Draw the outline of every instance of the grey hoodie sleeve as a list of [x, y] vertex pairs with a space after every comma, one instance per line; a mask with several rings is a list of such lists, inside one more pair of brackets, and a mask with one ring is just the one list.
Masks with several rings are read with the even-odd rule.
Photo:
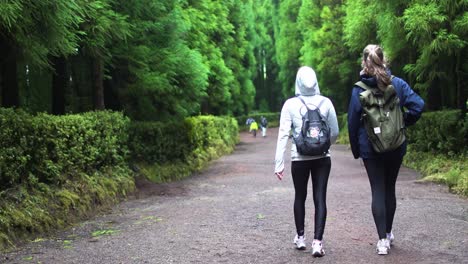
[[336, 143], [337, 138], [339, 133], [339, 129], [336, 112], [334, 107], [331, 101], [329, 100], [327, 100], [329, 105], [328, 109], [329, 109], [327, 117], [327, 119], [330, 129], [330, 139], [332, 144]]
[[279, 130], [278, 134], [276, 151], [275, 156], [275, 168], [274, 172], [280, 172], [284, 170], [284, 155], [289, 137], [292, 122], [288, 107], [289, 100], [283, 106], [281, 113]]

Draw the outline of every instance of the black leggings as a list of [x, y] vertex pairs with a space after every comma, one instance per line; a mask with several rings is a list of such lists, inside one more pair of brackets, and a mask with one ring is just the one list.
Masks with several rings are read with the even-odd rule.
[[300, 161], [293, 161], [291, 168], [292, 176], [295, 190], [294, 213], [296, 228], [298, 236], [304, 235], [305, 205], [309, 175], [311, 175], [312, 181], [313, 197], [315, 209], [315, 219], [314, 239], [322, 240], [325, 224], [327, 212], [326, 201], [327, 184], [331, 167], [331, 161], [329, 157], [314, 160]]
[[378, 231], [379, 239], [386, 238], [386, 233], [390, 233], [392, 229], [393, 221], [396, 209], [396, 203], [395, 186], [402, 160], [402, 156], [397, 152], [387, 154], [374, 159], [367, 159], [363, 160], [367, 172], [371, 187], [372, 195], [372, 213]]

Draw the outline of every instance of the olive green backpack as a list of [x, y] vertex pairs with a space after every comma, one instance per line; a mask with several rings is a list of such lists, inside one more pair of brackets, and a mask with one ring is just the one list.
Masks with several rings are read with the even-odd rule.
[[371, 87], [360, 81], [354, 84], [364, 89], [364, 91], [360, 93], [360, 101], [363, 109], [362, 114], [362, 119], [370, 141], [375, 151], [381, 153], [394, 150], [403, 144], [405, 140], [405, 130], [403, 114], [402, 110], [400, 106], [400, 101], [393, 85], [388, 85], [384, 92], [378, 88]]

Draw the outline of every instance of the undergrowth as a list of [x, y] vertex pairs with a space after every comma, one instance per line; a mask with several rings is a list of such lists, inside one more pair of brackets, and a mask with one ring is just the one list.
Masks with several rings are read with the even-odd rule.
[[421, 172], [424, 177], [423, 181], [429, 181], [442, 183], [447, 185], [452, 192], [462, 195], [468, 196], [468, 158], [464, 155], [455, 156], [457, 155], [450, 156], [432, 153], [412, 151], [410, 146], [404, 161], [404, 165]]
[[38, 182], [34, 177], [30, 176], [27, 183], [0, 192], [0, 249], [13, 248], [18, 242], [31, 239], [36, 235], [43, 234], [67, 226], [114, 204], [131, 192], [136, 189], [132, 172], [126, 168], [113, 167], [104, 169], [91, 175], [83, 174], [74, 175], [60, 186], [50, 185]]

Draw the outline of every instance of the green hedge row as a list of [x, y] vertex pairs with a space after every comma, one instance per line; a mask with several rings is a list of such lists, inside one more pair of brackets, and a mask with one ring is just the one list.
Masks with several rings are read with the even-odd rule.
[[133, 123], [121, 113], [104, 111], [62, 116], [54, 116], [43, 114], [33, 116], [20, 110], [0, 109], [0, 193], [0, 249], [28, 236], [64, 226], [104, 206], [113, 204], [121, 197], [125, 196], [135, 188], [135, 175], [129, 167], [131, 163], [135, 164], [146, 177], [157, 182], [184, 177], [202, 168], [212, 159], [232, 151], [238, 140], [238, 126], [235, 119], [226, 117], [201, 116], [188, 118], [183, 121], [169, 123], [139, 122]]
[[85, 113], [80, 115], [54, 116], [43, 114], [33, 116], [19, 110], [0, 109], [0, 187], [0, 249], [32, 234], [43, 232], [59, 227], [87, 215], [98, 207], [112, 204], [120, 198], [135, 189], [132, 171], [128, 168], [128, 128], [130, 121], [120, 113], [115, 113], [106, 111]]
[[132, 161], [144, 161], [150, 163], [164, 163], [181, 159], [185, 159], [191, 149], [189, 141], [188, 125], [184, 122], [177, 122], [172, 122], [167, 123], [159, 122], [133, 122], [130, 127], [129, 134], [129, 141], [128, 145], [130, 150]]
[[228, 117], [199, 116], [185, 119], [184, 122], [176, 123], [164, 123], [154, 122], [136, 123], [132, 124], [130, 131], [129, 145], [131, 152], [131, 157], [133, 162], [137, 163], [142, 173], [148, 178], [156, 182], [164, 182], [173, 179], [178, 179], [189, 175], [191, 172], [199, 170], [205, 166], [209, 160], [216, 158], [233, 150], [235, 145], [238, 141], [238, 126], [235, 119]]
[[445, 111], [425, 112], [417, 123], [407, 129], [407, 136], [409, 144], [411, 144], [414, 151], [423, 152], [431, 152], [450, 155], [455, 154], [467, 153], [468, 149], [468, 116], [462, 118], [460, 110], [451, 110], [449, 111]]
[[35, 177], [40, 182], [50, 184], [59, 185], [78, 172], [92, 173], [101, 169], [102, 167], [124, 165], [128, 155], [127, 140], [128, 136], [127, 129], [130, 121], [120, 113], [104, 112], [91, 112], [79, 115], [55, 116], [44, 114], [33, 116], [19, 110], [15, 111], [11, 109], [0, 109], [0, 156], [0, 190], [17, 184], [27, 182], [29, 177]]

